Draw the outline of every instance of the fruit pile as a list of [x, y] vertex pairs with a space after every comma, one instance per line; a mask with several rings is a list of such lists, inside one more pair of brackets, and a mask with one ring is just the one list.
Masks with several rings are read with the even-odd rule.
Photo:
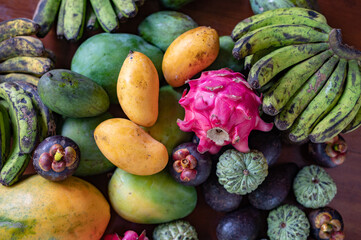
[[[80, 45], [72, 60], [71, 69], [45, 69], [43, 73], [25, 72], [37, 77], [33, 85], [24, 79], [8, 80], [0, 84], [0, 134], [1, 138], [0, 193], [0, 235], [6, 239], [52, 238], [67, 239], [144, 240], [199, 239], [197, 231], [185, 218], [197, 207], [197, 194], [201, 194], [209, 207], [224, 214], [215, 228], [218, 240], [258, 239], [265, 225], [268, 238], [272, 240], [307, 239], [310, 235], [316, 239], [344, 239], [344, 225], [340, 212], [328, 206], [337, 194], [336, 183], [323, 167], [336, 167], [344, 162], [347, 154], [347, 145], [340, 133], [354, 130], [360, 125], [361, 77], [359, 68], [360, 52], [341, 43], [340, 32], [327, 25], [325, 17], [316, 11], [302, 8], [285, 8], [270, 11], [245, 19], [236, 25], [231, 36], [220, 36], [213, 27], [200, 26], [187, 15], [173, 11], [161, 11], [148, 16], [139, 26], [139, 35], [123, 33], [102, 33], [89, 38]], [[308, 157], [314, 162], [301, 168], [292, 162], [275, 164], [282, 151], [281, 131], [288, 130], [287, 135], [292, 142], [308, 142]], [[2, 43], [18, 38], [39, 33], [39, 25], [30, 20], [16, 19], [0, 23], [0, 29], [4, 25]], [[112, 213], [133, 224], [157, 224], [150, 233], [108, 228]], [[58, 1], [64, 24], [79, 17], [84, 18], [84, 12], [67, 16], [65, 10], [84, 9], [85, 5], [75, 7], [72, 0]], [[92, 177], [98, 174], [107, 174], [106, 188], [103, 192], [81, 178]], [[56, 1], [41, 1], [34, 15], [39, 15], [41, 8], [54, 10]], [[5, 56], [1, 65], [18, 56], [5, 46], [0, 51]], [[30, 28], [8, 28], [14, 20], [17, 25], [31, 22], [34, 30], [22, 31]], [[30, 161], [36, 174], [21, 176]], [[268, 120], [266, 114], [271, 115], [273, 123]], [[117, 114], [109, 114], [116, 107]]]

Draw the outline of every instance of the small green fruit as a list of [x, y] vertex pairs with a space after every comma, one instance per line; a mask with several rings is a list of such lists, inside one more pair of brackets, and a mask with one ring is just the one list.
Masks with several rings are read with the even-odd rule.
[[153, 235], [153, 239], [156, 240], [168, 240], [172, 239], [183, 240], [198, 240], [197, 232], [196, 231], [194, 227], [188, 222], [183, 220], [178, 220], [172, 222], [159, 225], [154, 229]]

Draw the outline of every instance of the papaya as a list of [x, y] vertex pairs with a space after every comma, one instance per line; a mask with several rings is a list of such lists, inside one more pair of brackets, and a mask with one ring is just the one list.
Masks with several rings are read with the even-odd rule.
[[54, 69], [44, 74], [39, 80], [37, 88], [41, 99], [46, 106], [53, 111], [61, 115], [74, 118], [93, 117], [101, 114], [108, 110], [110, 104], [108, 95], [102, 87], [85, 76], [69, 70], [63, 69]]
[[183, 185], [177, 182], [165, 171], [149, 176], [139, 176], [131, 174], [117, 168], [114, 173], [108, 185], [108, 193], [111, 205], [116, 212], [123, 218], [131, 222], [147, 224], [156, 224], [170, 221], [185, 217], [193, 211], [197, 202], [197, 195], [195, 187]]
[[139, 35], [149, 42], [156, 46], [165, 51], [168, 47], [178, 36], [187, 31], [194, 28], [198, 27], [198, 24], [189, 16], [183, 13], [175, 11], [160, 11], [152, 14], [147, 17], [139, 24], [138, 29]]
[[92, 175], [101, 174], [113, 170], [115, 167], [101, 152], [97, 146], [94, 139], [94, 131], [97, 126], [102, 122], [113, 117], [110, 113], [107, 112], [96, 117], [82, 118], [68, 118], [63, 122], [60, 135], [67, 137], [71, 139], [76, 142], [80, 149], [81, 155], [79, 165], [74, 174], [76, 176], [88, 176]]
[[121, 33], [101, 33], [89, 38], [80, 45], [73, 56], [71, 64], [71, 70], [86, 76], [88, 77], [103, 87], [109, 95], [111, 103], [118, 104], [117, 93], [116, 88], [118, 76], [123, 63], [129, 53], [129, 50], [141, 52], [151, 59], [157, 70], [159, 76], [163, 76], [161, 68], [163, 53], [159, 48], [150, 44], [139, 36], [131, 34]]
[[72, 176], [61, 182], [55, 182], [47, 180], [39, 175], [32, 175], [19, 182], [11, 187], [0, 186], [0, 238], [8, 240], [19, 239], [25, 240], [46, 239], [57, 239], [78, 240], [82, 239], [91, 240], [99, 240], [104, 233], [110, 219], [110, 207], [106, 199], [98, 189], [89, 183], [79, 178]]
[[151, 175], [159, 172], [165, 168], [168, 162], [168, 153], [166, 147], [161, 143], [153, 138], [139, 126], [128, 119], [120, 118], [113, 118], [104, 121], [97, 126], [94, 132], [94, 138], [97, 145], [106, 158], [119, 168], [120, 168], [130, 173], [138, 175]]
[[182, 143], [190, 141], [192, 139], [193, 133], [189, 132], [184, 132], [180, 130], [177, 124], [177, 119], [183, 119], [185, 114], [184, 110], [178, 103], [178, 102], [182, 95], [169, 85], [161, 87], [159, 91], [159, 109], [158, 118], [156, 122], [152, 127], [144, 128], [146, 132], [150, 134], [153, 138], [162, 143], [166, 146], [168, 153], [171, 154], [173, 150], [173, 148]]

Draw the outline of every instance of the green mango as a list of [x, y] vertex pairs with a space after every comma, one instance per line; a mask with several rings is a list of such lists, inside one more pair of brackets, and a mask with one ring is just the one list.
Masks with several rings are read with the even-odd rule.
[[64, 122], [62, 128], [61, 135], [68, 137], [77, 143], [80, 149], [81, 153], [81, 157], [79, 165], [74, 174], [74, 175], [79, 176], [87, 176], [99, 174], [107, 172], [112, 170], [116, 167], [101, 153], [95, 142], [93, 134], [96, 127], [102, 122], [113, 117], [110, 113], [107, 112], [99, 116], [88, 118], [67, 118]]
[[155, 224], [167, 222], [185, 217], [191, 213], [196, 206], [197, 200], [197, 193], [194, 187], [183, 185], [177, 182], [165, 171], [153, 175], [143, 176], [134, 175], [117, 168], [112, 176], [108, 186], [108, 193], [110, 202], [114, 210], [123, 218], [131, 222], [146, 224]]
[[160, 0], [161, 4], [165, 7], [170, 9], [177, 10], [181, 8], [187, 4], [195, 0]]
[[216, 60], [205, 70], [217, 70], [223, 68], [229, 68], [237, 72], [241, 72], [243, 69], [244, 64], [244, 60], [239, 61], [235, 58], [233, 57], [232, 52], [233, 49], [235, 44], [231, 37], [229, 36], [221, 36], [219, 37], [220, 47], [219, 52], [217, 57]]
[[177, 119], [184, 119], [185, 112], [178, 102], [182, 95], [170, 86], [167, 85], [160, 88], [159, 95], [159, 109], [158, 118], [156, 122], [152, 127], [144, 128], [152, 137], [165, 145], [169, 154], [171, 154], [173, 149], [178, 145], [184, 142], [190, 141], [194, 133], [184, 132], [180, 130], [177, 124]]
[[180, 35], [185, 32], [189, 30], [197, 27], [198, 25], [192, 18], [185, 14], [175, 11], [160, 11], [152, 14], [147, 17], [139, 24], [138, 29], [139, 35], [147, 41], [165, 51], [172, 42]]
[[160, 77], [163, 76], [161, 69], [163, 53], [159, 48], [150, 44], [139, 36], [131, 34], [121, 33], [111, 34], [113, 33], [101, 33], [88, 39], [79, 46], [72, 59], [71, 66], [71, 70], [86, 76], [90, 78], [101, 86], [107, 91], [111, 103], [118, 104], [116, 88], [118, 77], [122, 65], [130, 50], [141, 52], [151, 59], [155, 66]]

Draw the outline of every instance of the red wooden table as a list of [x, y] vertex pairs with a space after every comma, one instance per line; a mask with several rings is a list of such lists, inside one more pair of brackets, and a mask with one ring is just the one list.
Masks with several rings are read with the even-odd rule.
[[[335, 198], [329, 206], [336, 208], [343, 216], [345, 225], [346, 239], [356, 240], [361, 238], [361, 165], [361, 128], [344, 136], [349, 146], [347, 161], [342, 165], [333, 169], [327, 169], [337, 184], [338, 192]], [[229, 35], [236, 24], [241, 20], [252, 15], [249, 0], [196, 0], [178, 11], [188, 14], [200, 25], [206, 25], [215, 28], [220, 35]], [[321, 10], [326, 17], [330, 26], [342, 29], [344, 42], [361, 50], [361, 0], [318, 0]], [[224, 214], [213, 211], [204, 201], [199, 188], [199, 199], [195, 211], [186, 218], [196, 227], [201, 240], [216, 240], [215, 231], [218, 221]], [[57, 40], [54, 29], [43, 39], [45, 47], [54, 51], [57, 57], [56, 68], [70, 68], [70, 63], [73, 55], [80, 43], [90, 36], [88, 32], [78, 43], [69, 43], [64, 40]], [[0, 21], [18, 17], [32, 18], [38, 0], [0, 0]], [[119, 32], [132, 33], [136, 34], [138, 24], [148, 15], [161, 9], [157, 0], [147, 0], [135, 18], [120, 26]], [[139, 232], [143, 229], [147, 229], [150, 234], [155, 225], [141, 225], [128, 222], [113, 213], [107, 231], [121, 233], [128, 229], [133, 229]], [[284, 146], [279, 162], [295, 161], [299, 166], [312, 163], [304, 156], [303, 146]], [[109, 174], [93, 177], [88, 177], [87, 180], [93, 183], [106, 195], [106, 186], [109, 179]]]

